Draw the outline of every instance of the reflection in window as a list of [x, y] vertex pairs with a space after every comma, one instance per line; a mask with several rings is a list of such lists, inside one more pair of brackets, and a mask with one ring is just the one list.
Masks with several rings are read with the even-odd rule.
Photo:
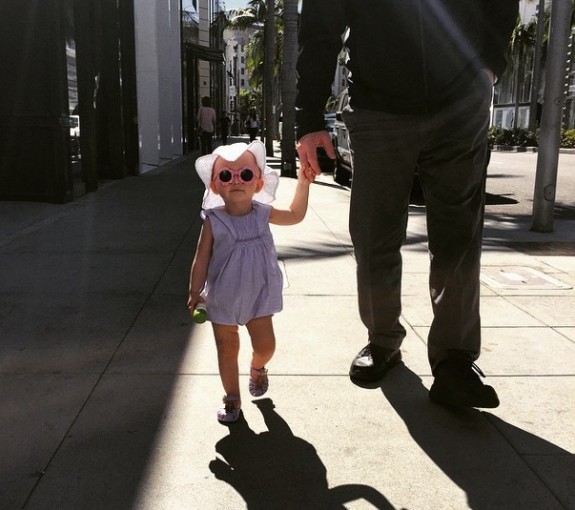
[[198, 11], [197, 0], [182, 0], [182, 35], [184, 42], [188, 42], [196, 44], [199, 44], [199, 15]]

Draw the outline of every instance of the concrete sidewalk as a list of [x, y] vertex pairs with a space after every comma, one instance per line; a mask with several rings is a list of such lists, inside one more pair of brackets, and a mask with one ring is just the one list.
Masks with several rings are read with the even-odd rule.
[[[533, 179], [535, 154], [493, 154], [491, 166], [482, 277], [483, 353], [479, 363], [500, 396], [502, 405], [493, 411], [448, 411], [429, 402], [426, 392], [432, 381], [427, 363], [425, 340], [432, 316], [427, 291], [428, 254], [426, 249], [424, 208], [412, 208], [404, 253], [403, 322], [409, 332], [403, 346], [404, 364], [390, 372], [380, 390], [362, 390], [348, 382], [349, 362], [367, 340], [356, 307], [355, 264], [347, 227], [350, 191], [335, 184], [328, 175], [312, 187], [309, 213], [303, 223], [290, 227], [272, 227], [286, 279], [284, 311], [274, 319], [279, 346], [270, 368], [270, 389], [265, 399], [250, 399], [247, 391], [250, 347], [244, 330], [241, 357], [244, 419], [229, 428], [218, 424], [214, 416], [222, 394], [210, 325], [192, 325], [185, 306], [188, 272], [200, 226], [199, 210], [203, 189], [188, 156], [138, 178], [126, 178], [67, 205], [0, 203], [0, 509], [99, 510], [373, 509], [575, 509], [575, 306], [575, 215], [571, 214], [573, 195], [558, 196], [562, 206], [554, 234], [529, 233], [529, 179]], [[290, 202], [296, 181], [282, 178], [277, 205]]]

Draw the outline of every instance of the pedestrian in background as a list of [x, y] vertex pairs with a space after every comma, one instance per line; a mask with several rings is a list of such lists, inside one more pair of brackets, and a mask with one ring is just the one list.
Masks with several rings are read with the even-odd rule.
[[250, 139], [250, 143], [256, 139], [260, 126], [260, 122], [256, 112], [256, 108], [251, 108], [247, 119], [246, 120], [246, 129]]
[[205, 220], [202, 227], [190, 275], [188, 306], [191, 313], [199, 303], [205, 303], [208, 317], [212, 324], [217, 347], [219, 371], [225, 393], [222, 408], [217, 410], [218, 421], [229, 423], [239, 420], [241, 405], [238, 361], [239, 345], [238, 325], [245, 325], [252, 341], [253, 354], [250, 368], [249, 391], [255, 398], [266, 393], [269, 383], [266, 366], [274, 354], [275, 344], [272, 315], [282, 310], [283, 276], [278, 264], [277, 255], [269, 225], [292, 225], [302, 221], [307, 211], [310, 181], [300, 172], [291, 206], [287, 209], [277, 209], [268, 204], [274, 200], [279, 177], [266, 163], [266, 150], [261, 141], [255, 141], [250, 144], [238, 143], [216, 148], [213, 153], [196, 159], [196, 170], [207, 188], [203, 204]]
[[228, 137], [229, 136], [230, 120], [225, 111], [220, 118], [219, 123], [220, 137], [223, 145], [227, 145]]
[[232, 130], [232, 136], [238, 136], [241, 134], [240, 129], [240, 123], [238, 118], [237, 115], [234, 115], [233, 118], [231, 130]]
[[368, 343], [357, 355], [350, 366], [351, 381], [363, 387], [378, 387], [387, 371], [401, 361], [400, 347], [407, 332], [400, 321], [402, 262], [400, 250], [406, 236], [410, 188], [417, 167], [426, 205], [430, 259], [429, 292], [434, 316], [428, 336], [428, 357], [434, 378], [429, 395], [433, 401], [447, 406], [492, 408], [500, 405], [496, 391], [478, 378], [482, 373], [474, 363], [480, 355], [481, 341], [479, 299], [480, 258], [484, 207], [484, 193], [488, 148], [487, 139], [493, 83], [506, 67], [504, 55], [518, 15], [518, 0], [303, 0], [299, 39], [297, 115], [298, 155], [310, 180], [320, 173], [315, 150], [321, 146], [331, 158], [335, 157], [331, 140], [324, 126], [323, 111], [328, 98], [343, 37], [348, 56], [350, 108], [342, 114], [350, 136], [354, 165], [349, 225], [357, 263], [359, 314], [368, 331]]
[[197, 121], [200, 132], [201, 155], [210, 154], [212, 150], [212, 139], [216, 126], [216, 114], [215, 110], [212, 106], [211, 97], [206, 96], [201, 99], [202, 104], [197, 113]]

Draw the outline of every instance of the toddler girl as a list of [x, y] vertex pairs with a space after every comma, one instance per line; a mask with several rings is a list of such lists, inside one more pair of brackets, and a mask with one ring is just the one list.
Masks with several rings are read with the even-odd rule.
[[238, 364], [239, 342], [238, 325], [245, 325], [251, 338], [253, 352], [250, 370], [249, 389], [251, 395], [257, 397], [266, 393], [269, 384], [266, 367], [275, 350], [275, 339], [271, 315], [282, 310], [282, 293], [283, 281], [269, 224], [292, 225], [302, 221], [307, 211], [310, 180], [300, 171], [294, 198], [289, 210], [279, 210], [267, 204], [274, 199], [279, 177], [267, 166], [265, 147], [259, 140], [249, 144], [239, 143], [218, 147], [213, 153], [196, 159], [196, 170], [206, 186], [203, 204], [204, 221], [191, 269], [188, 304], [191, 313], [199, 303], [206, 303], [208, 316], [212, 324], [217, 348], [219, 372], [224, 389], [223, 407], [217, 410], [218, 421], [230, 423], [238, 420], [241, 407]]

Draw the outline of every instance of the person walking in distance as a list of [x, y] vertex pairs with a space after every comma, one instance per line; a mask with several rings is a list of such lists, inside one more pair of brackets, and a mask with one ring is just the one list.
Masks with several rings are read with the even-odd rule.
[[212, 324], [217, 347], [219, 371], [224, 390], [223, 407], [217, 410], [217, 417], [220, 422], [230, 423], [238, 420], [241, 406], [238, 363], [239, 343], [238, 327], [245, 324], [251, 339], [253, 353], [250, 369], [249, 392], [255, 398], [266, 393], [269, 383], [266, 365], [271, 359], [275, 350], [275, 338], [271, 316], [281, 310], [283, 281], [269, 224], [292, 225], [302, 221], [307, 211], [310, 181], [300, 172], [290, 209], [277, 209], [268, 204], [274, 199], [279, 177], [266, 163], [266, 150], [261, 141], [255, 141], [250, 144], [237, 143], [216, 148], [213, 153], [196, 159], [196, 169], [206, 188], [203, 205], [205, 216], [190, 274], [188, 305], [191, 314], [199, 303], [205, 303], [208, 317]]
[[215, 110], [212, 106], [211, 97], [206, 96], [201, 99], [202, 106], [199, 108], [197, 116], [197, 121], [200, 131], [200, 137], [201, 153], [202, 155], [209, 154], [212, 150], [212, 140], [216, 125], [216, 114]]
[[428, 336], [428, 358], [434, 378], [429, 395], [433, 402], [448, 406], [496, 408], [500, 402], [494, 387], [482, 383], [476, 362], [481, 349], [479, 278], [490, 107], [494, 82], [507, 66], [504, 55], [518, 15], [518, 0], [303, 0], [300, 20], [297, 110], [297, 148], [301, 164], [309, 179], [320, 173], [315, 149], [322, 146], [330, 157], [335, 157], [330, 137], [324, 127], [323, 111], [331, 89], [337, 59], [343, 43], [348, 53], [350, 107], [342, 115], [349, 132], [354, 164], [349, 225], [357, 263], [359, 314], [367, 330], [368, 342], [355, 357], [350, 368], [350, 380], [361, 387], [377, 387], [389, 369], [401, 362], [400, 348], [407, 331], [400, 322], [402, 262], [400, 249], [405, 240], [410, 190], [417, 167], [425, 201], [430, 262], [429, 288], [433, 317]]
[[246, 128], [251, 142], [255, 140], [257, 136], [259, 130], [260, 124], [255, 108], [251, 108], [247, 119], [246, 120]]
[[225, 111], [220, 118], [219, 123], [220, 137], [223, 145], [227, 145], [229, 133], [230, 124], [230, 120]]

